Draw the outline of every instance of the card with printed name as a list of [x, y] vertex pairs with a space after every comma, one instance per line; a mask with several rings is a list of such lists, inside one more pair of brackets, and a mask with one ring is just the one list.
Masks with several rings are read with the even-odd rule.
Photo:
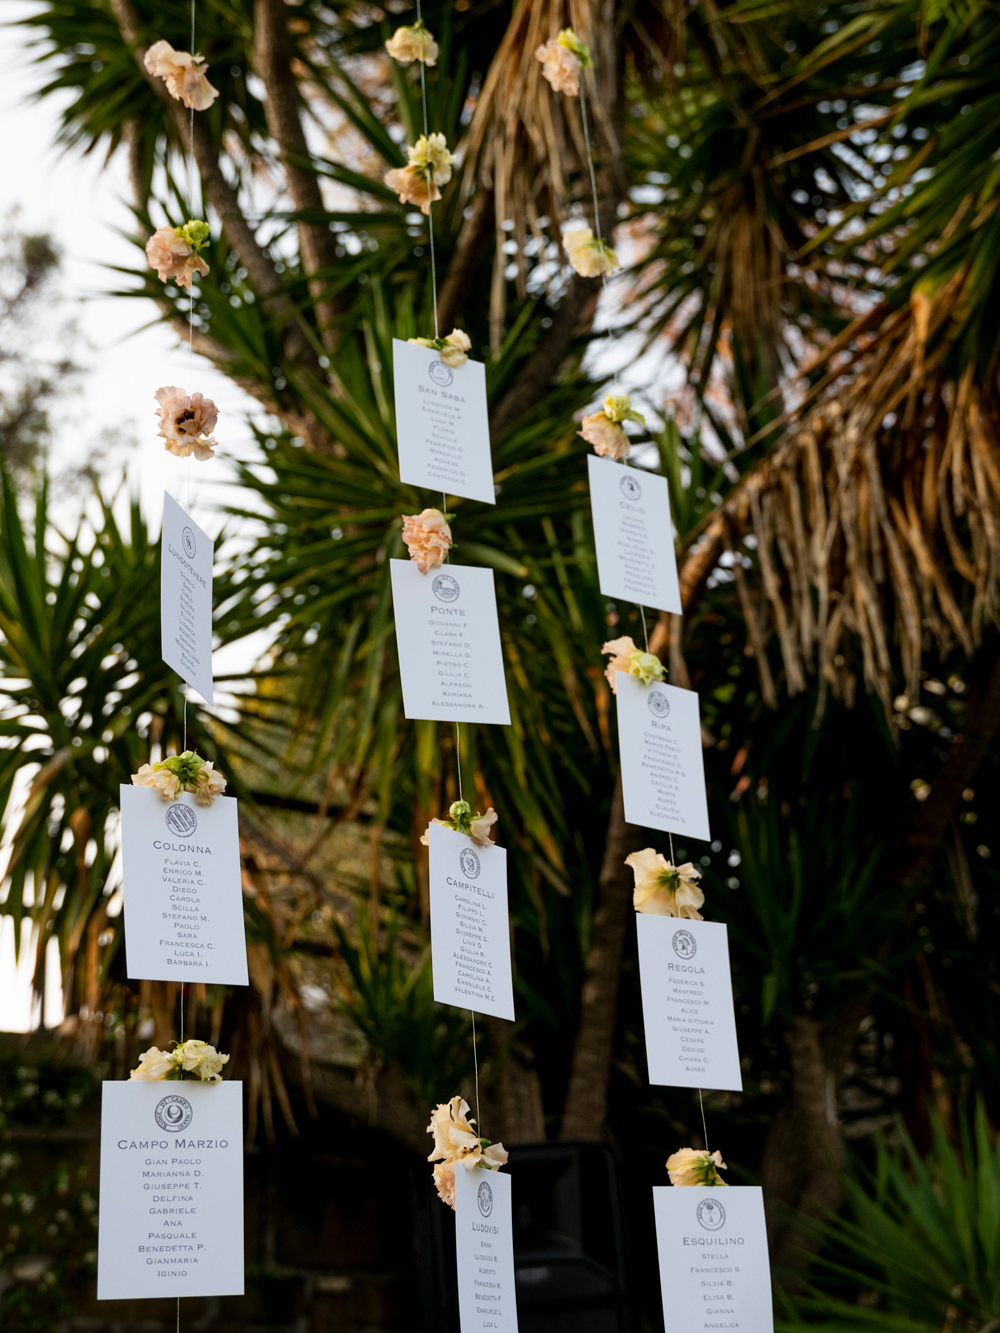
[[737, 1039], [726, 926], [722, 923], [687, 920], [638, 912], [636, 917], [642, 1003], [650, 1084], [655, 1085], [741, 1091], [742, 1083]]
[[484, 364], [470, 360], [453, 368], [445, 364], [437, 351], [394, 339], [393, 348], [396, 421], [401, 481], [448, 495], [455, 495], [491, 504], [495, 503]]
[[682, 613], [668, 487], [666, 478], [595, 455], [587, 457], [600, 589], [604, 595], [669, 612]]
[[213, 581], [214, 543], [175, 500], [165, 491], [161, 543], [161, 639], [163, 660], [210, 704], [214, 699], [212, 652]]
[[105, 1081], [102, 1086], [101, 1142], [97, 1296], [99, 1300], [238, 1295], [244, 1293], [243, 1124], [242, 1082], [224, 1080], [218, 1084], [186, 1081]]
[[122, 785], [120, 793], [125, 937], [127, 975], [134, 979], [248, 985], [237, 809], [236, 799], [218, 796], [210, 807], [198, 805], [191, 793], [182, 793], [176, 801], [165, 802], [155, 789]]
[[456, 1250], [461, 1333], [517, 1333], [518, 1326], [514, 1274], [511, 1194], [511, 1176], [504, 1172], [476, 1168], [467, 1171], [459, 1165], [455, 1173], [456, 1197]]
[[757, 1187], [696, 1187], [655, 1186], [653, 1190], [655, 1218], [664, 1319], [667, 1330], [733, 1329], [743, 1333], [773, 1333], [773, 1312], [765, 1218], [761, 1190]]
[[406, 718], [508, 724], [510, 719], [499, 628], [493, 572], [488, 569], [450, 564], [422, 575], [414, 561], [390, 560], [394, 611], [404, 710]]
[[510, 1020], [514, 1020], [507, 890], [506, 850], [496, 846], [482, 847], [461, 833], [432, 824], [429, 830], [431, 940], [434, 998], [439, 1002]]
[[698, 698], [697, 693], [662, 683], [647, 685], [626, 673], [616, 672], [618, 726], [625, 815], [627, 823], [710, 841]]

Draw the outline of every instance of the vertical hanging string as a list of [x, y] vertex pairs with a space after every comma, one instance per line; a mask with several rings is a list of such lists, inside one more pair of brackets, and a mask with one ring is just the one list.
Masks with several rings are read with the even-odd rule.
[[478, 1057], [477, 1049], [475, 1015], [475, 1011], [470, 1009], [470, 1014], [472, 1021], [473, 1050], [474, 1058], [476, 1112], [476, 1118], [479, 1136], [483, 1137], [483, 1129], [480, 1108], [479, 1085]]
[[[436, 284], [436, 260], [432, 212], [434, 203], [428, 199], [428, 231], [431, 272], [432, 298], [434, 330], [434, 339], [440, 338], [438, 315]], [[420, 58], [419, 63], [423, 134], [426, 138], [429, 133], [429, 124], [426, 88], [425, 62]], [[417, 24], [423, 34], [421, 0], [416, 0]]]
[[455, 731], [455, 750], [458, 781], [459, 800], [464, 800], [462, 777], [462, 772], [460, 748], [460, 725], [457, 719], [454, 723]]

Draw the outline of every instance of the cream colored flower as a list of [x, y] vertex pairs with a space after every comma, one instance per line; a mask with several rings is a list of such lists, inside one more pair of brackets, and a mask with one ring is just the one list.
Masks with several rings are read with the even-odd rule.
[[695, 1150], [685, 1147], [671, 1155], [666, 1162], [666, 1168], [672, 1185], [676, 1186], [727, 1187], [729, 1183], [719, 1178], [718, 1169], [728, 1169], [723, 1161], [720, 1150], [710, 1153], [706, 1150]]
[[155, 398], [160, 405], [158, 412], [160, 425], [159, 434], [164, 440], [166, 450], [179, 457], [187, 457], [193, 453], [200, 462], [213, 457], [216, 442], [210, 435], [218, 420], [218, 410], [213, 401], [198, 393], [189, 395], [182, 389], [175, 386], [165, 386], [156, 391]]
[[591, 277], [613, 274], [621, 265], [614, 250], [603, 241], [596, 239], [589, 227], [574, 229], [563, 234], [562, 239], [570, 264], [580, 276]]
[[645, 685], [665, 679], [666, 673], [659, 658], [653, 654], [639, 650], [630, 636], [623, 636], [602, 645], [601, 652], [612, 656], [604, 672], [614, 694], [616, 691], [616, 672], [620, 671], [634, 676]]
[[480, 846], [494, 846], [493, 835], [493, 825], [499, 820], [494, 808], [489, 807], [484, 815], [477, 814], [470, 819], [469, 824], [468, 836]]
[[624, 863], [634, 871], [634, 887], [633, 904], [636, 912], [697, 920], [703, 920], [698, 910], [704, 903], [704, 894], [698, 884], [702, 873], [690, 862], [677, 867], [651, 847], [629, 854]]
[[548, 41], [536, 49], [535, 56], [542, 64], [542, 74], [550, 83], [554, 90], [572, 96], [580, 96], [580, 69], [592, 67], [592, 61], [588, 47], [578, 38], [572, 29], [563, 29], [556, 38]]
[[440, 1198], [454, 1208], [454, 1176], [456, 1167], [460, 1165], [467, 1170], [478, 1168], [496, 1170], [507, 1162], [509, 1155], [501, 1143], [493, 1144], [478, 1135], [468, 1104], [462, 1097], [456, 1095], [448, 1103], [440, 1104], [434, 1109], [427, 1131], [434, 1136], [434, 1147], [427, 1160], [438, 1163], [434, 1170], [434, 1179]]
[[435, 825], [447, 828], [452, 830], [452, 821], [435, 818], [431, 818], [429, 826], [420, 839], [421, 844], [425, 846], [429, 846], [429, 836], [430, 826]]
[[174, 1053], [162, 1051], [153, 1045], [140, 1056], [139, 1065], [130, 1072], [130, 1080], [139, 1081], [159, 1081], [178, 1076], [179, 1065]]
[[385, 183], [398, 194], [402, 203], [414, 202], [425, 215], [429, 215], [431, 204], [441, 198], [440, 187], [450, 181], [455, 158], [448, 148], [444, 134], [436, 132], [429, 135], [422, 135], [415, 144], [408, 148], [408, 165], [403, 168], [392, 169], [385, 174]]
[[408, 65], [414, 61], [418, 61], [428, 66], [434, 66], [439, 53], [439, 47], [433, 36], [424, 25], [422, 21], [418, 21], [415, 25], [399, 27], [386, 44], [387, 53], [401, 64]]
[[198, 804], [204, 806], [210, 806], [216, 798], [225, 791], [227, 784], [227, 779], [215, 770], [213, 761], [205, 761], [195, 780], [194, 793]]
[[441, 566], [452, 544], [451, 530], [444, 514], [436, 508], [425, 508], [419, 515], [403, 516], [403, 540], [407, 547], [410, 560], [416, 563], [420, 572], [425, 575], [431, 570]]
[[427, 338], [408, 338], [409, 343], [438, 351], [440, 359], [443, 363], [451, 367], [456, 367], [465, 363], [468, 359], [468, 353], [471, 348], [471, 341], [469, 336], [463, 331], [453, 329], [452, 333], [442, 338], [431, 339]]
[[183, 228], [161, 227], [149, 238], [145, 250], [148, 264], [157, 271], [158, 278], [164, 282], [173, 280], [181, 287], [189, 289], [195, 274], [205, 277], [210, 271], [208, 264], [200, 258], [199, 251], [207, 241], [207, 226], [205, 239], [199, 243], [194, 239], [199, 233], [193, 229], [206, 225], [190, 223]]
[[609, 419], [605, 411], [601, 410], [583, 418], [578, 434], [592, 445], [596, 454], [618, 461], [628, 458], [630, 452], [630, 442], [623, 426]]
[[172, 97], [183, 102], [186, 107], [199, 111], [208, 109], [220, 93], [208, 81], [204, 68], [204, 57], [174, 50], [166, 40], [160, 40], [148, 49], [144, 58], [145, 67], [150, 74], [163, 79]]
[[162, 798], [166, 801], [174, 801], [180, 793], [181, 787], [180, 778], [165, 767], [147, 764], [142, 765], [136, 774], [131, 777], [132, 784], [141, 787], [150, 787], [158, 790]]
[[230, 1055], [220, 1053], [215, 1047], [201, 1040], [191, 1039], [177, 1046], [173, 1054], [179, 1066], [185, 1072], [196, 1074], [201, 1081], [210, 1082], [220, 1081], [222, 1068], [230, 1059]]

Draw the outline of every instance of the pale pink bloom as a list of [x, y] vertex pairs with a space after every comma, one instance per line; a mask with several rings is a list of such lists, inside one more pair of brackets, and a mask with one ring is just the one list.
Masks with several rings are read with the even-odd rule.
[[571, 230], [563, 234], [562, 241], [570, 263], [578, 274], [585, 277], [593, 277], [613, 274], [620, 266], [618, 258], [614, 250], [603, 241], [595, 237], [588, 226]]
[[666, 1162], [666, 1166], [672, 1186], [721, 1186], [725, 1187], [729, 1184], [718, 1176], [718, 1169], [728, 1169], [723, 1161], [719, 1149], [710, 1154], [707, 1150], [696, 1150], [685, 1147], [671, 1155]]
[[178, 1062], [173, 1054], [152, 1046], [140, 1056], [139, 1065], [130, 1072], [130, 1079], [136, 1081], [162, 1081], [177, 1070]]
[[421, 844], [425, 846], [429, 846], [429, 837], [430, 825], [436, 825], [450, 829], [453, 827], [451, 821], [436, 818], [432, 818], [427, 829], [420, 839]]
[[616, 692], [615, 672], [630, 673], [632, 657], [638, 650], [630, 636], [623, 636], [607, 642], [601, 647], [602, 654], [611, 654], [611, 659], [606, 668], [605, 673], [613, 692]]
[[579, 435], [593, 445], [595, 453], [619, 461], [627, 458], [630, 453], [630, 444], [624, 426], [610, 419], [603, 409], [583, 418]]
[[195, 793], [196, 801], [199, 805], [208, 806], [212, 805], [215, 799], [224, 792], [227, 785], [227, 779], [215, 770], [213, 761], [205, 761], [198, 773], [196, 779]]
[[661, 854], [650, 847], [629, 855], [624, 862], [634, 873], [634, 889], [633, 904], [636, 912], [697, 920], [703, 920], [698, 910], [704, 903], [704, 894], [698, 884], [702, 873], [690, 862], [676, 867]]
[[434, 1147], [427, 1160], [438, 1163], [434, 1169], [434, 1179], [439, 1195], [444, 1202], [454, 1208], [454, 1178], [456, 1166], [461, 1165], [467, 1170], [478, 1168], [496, 1170], [507, 1162], [509, 1155], [501, 1143], [484, 1145], [475, 1128], [475, 1120], [470, 1116], [468, 1103], [457, 1095], [447, 1103], [439, 1104], [432, 1113], [428, 1130], [434, 1137]]
[[204, 68], [204, 57], [174, 50], [166, 40], [160, 40], [148, 49], [144, 58], [145, 67], [150, 74], [163, 79], [172, 97], [183, 102], [186, 107], [199, 111], [208, 109], [219, 95], [219, 91], [211, 85], [206, 76]]
[[131, 778], [133, 785], [157, 789], [165, 801], [175, 801], [180, 793], [181, 786], [179, 777], [165, 768], [159, 768], [147, 763], [141, 766], [137, 773], [133, 774]]
[[384, 178], [385, 183], [398, 194], [402, 203], [415, 203], [425, 215], [429, 215], [431, 204], [441, 198], [440, 187], [451, 179], [455, 158], [448, 148], [445, 136], [438, 131], [428, 135], [420, 136], [416, 143], [408, 148], [408, 163], [407, 167], [388, 170]]
[[186, 457], [193, 453], [200, 462], [213, 457], [216, 441], [210, 436], [218, 420], [218, 410], [213, 401], [198, 393], [189, 395], [182, 389], [175, 386], [165, 386], [156, 391], [155, 397], [159, 405], [160, 436], [164, 439], [166, 450], [179, 457]]
[[410, 560], [416, 562], [422, 575], [441, 566], [452, 544], [452, 537], [450, 527], [440, 509], [426, 508], [419, 515], [403, 516], [403, 540], [408, 549]]
[[158, 278], [164, 282], [175, 280], [179, 286], [190, 289], [194, 274], [205, 277], [210, 271], [208, 264], [200, 257], [192, 244], [174, 227], [166, 226], [160, 228], [150, 237], [145, 249], [147, 261], [157, 272]]
[[431, 204], [441, 199], [441, 192], [433, 180], [417, 171], [412, 165], [402, 168], [391, 169], [387, 172], [384, 179], [389, 188], [398, 194], [401, 203], [411, 203], [416, 205], [425, 216], [429, 215]]
[[455, 1206], [455, 1181], [456, 1163], [452, 1160], [446, 1160], [436, 1164], [433, 1169], [433, 1178], [440, 1199], [454, 1210]]
[[560, 92], [572, 96], [579, 96], [581, 63], [575, 54], [556, 39], [551, 39], [536, 49], [535, 56], [542, 64], [542, 74], [556, 92]]

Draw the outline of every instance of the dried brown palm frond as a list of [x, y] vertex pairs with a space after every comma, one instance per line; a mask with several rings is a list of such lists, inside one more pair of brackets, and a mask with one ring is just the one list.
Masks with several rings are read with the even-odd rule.
[[[932, 298], [917, 292], [909, 307], [884, 316], [878, 333], [854, 362], [743, 481], [716, 515], [687, 560], [700, 576], [730, 543], [738, 548], [752, 532], [756, 545], [754, 572], [739, 590], [748, 625], [748, 642], [761, 663], [763, 690], [773, 699], [765, 648], [777, 638], [788, 693], [803, 691], [812, 670], [820, 674], [821, 702], [828, 688], [850, 704], [856, 689], [858, 656], [865, 687], [879, 694], [888, 711], [897, 675], [911, 698], [917, 691], [922, 658], [927, 648], [973, 650], [987, 625], [1000, 623], [1000, 397], [995, 369], [978, 378], [971, 363], [956, 380], [946, 365], [954, 331], [961, 326], [966, 272], [945, 283]], [[853, 327], [879, 327], [870, 315]]]
[[[520, 0], [484, 81], [464, 143], [464, 194], [470, 194], [474, 186], [492, 195], [497, 244], [490, 300], [491, 340], [499, 347], [504, 327], [507, 266], [513, 258], [519, 294], [525, 294], [527, 278], [526, 244], [530, 236], [541, 249], [558, 233], [558, 223], [577, 203], [583, 203], [587, 217], [593, 223], [586, 149], [580, 100], [554, 92], [544, 78], [534, 51], [564, 28], [572, 26], [591, 51], [595, 67], [583, 76], [594, 156], [597, 161], [603, 231], [614, 217], [615, 184], [621, 168], [615, 125], [619, 101], [621, 57], [617, 47], [613, 0]], [[517, 245], [514, 257], [503, 252], [508, 239]], [[479, 226], [479, 217], [472, 216], [469, 225]]]

